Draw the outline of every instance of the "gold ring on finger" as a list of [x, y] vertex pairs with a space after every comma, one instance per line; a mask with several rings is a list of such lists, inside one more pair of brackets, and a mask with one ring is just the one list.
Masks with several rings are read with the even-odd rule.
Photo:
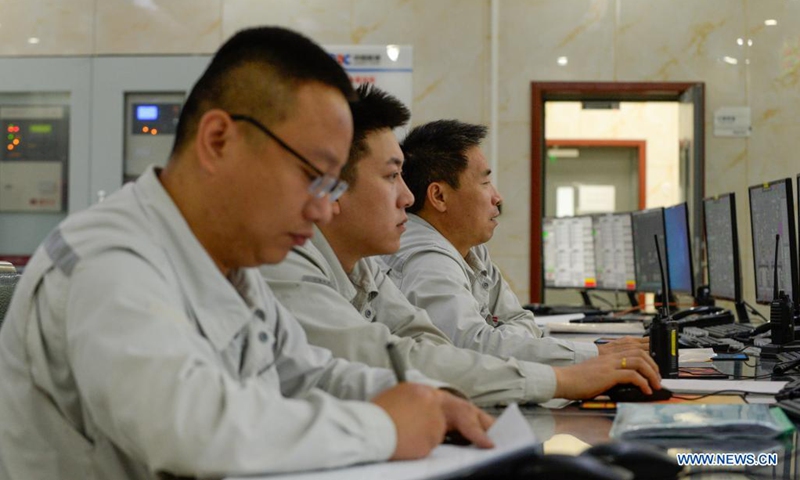
[[627, 368], [627, 361], [626, 357], [623, 357], [621, 361], [621, 368], [623, 369]]

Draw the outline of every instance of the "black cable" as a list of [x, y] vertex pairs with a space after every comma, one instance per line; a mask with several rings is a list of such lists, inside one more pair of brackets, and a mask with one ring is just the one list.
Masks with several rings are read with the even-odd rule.
[[591, 294], [590, 292], [590, 298], [601, 301], [609, 306], [613, 309], [617, 308], [616, 307], [612, 302], [596, 294]]
[[750, 312], [748, 313], [751, 313], [760, 317], [764, 320], [768, 322], [770, 321], [762, 314], [751, 305], [747, 302], [743, 300], [742, 302], [746, 307], [750, 308]]
[[715, 391], [692, 398], [677, 395], [673, 395], [672, 398], [676, 398], [682, 400], [693, 401], [705, 398], [707, 397], [724, 393], [737, 393], [740, 398], [747, 403], [746, 396], [751, 393], [743, 390], [737, 389], [725, 389], [723, 390]]

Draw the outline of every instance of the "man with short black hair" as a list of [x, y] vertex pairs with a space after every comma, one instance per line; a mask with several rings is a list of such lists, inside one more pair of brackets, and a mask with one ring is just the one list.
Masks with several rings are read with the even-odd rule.
[[238, 33], [222, 46], [192, 91], [180, 119], [174, 151], [165, 169], [150, 168], [136, 181], [86, 211], [69, 216], [47, 238], [33, 256], [17, 288], [0, 335], [0, 477], [24, 479], [154, 479], [166, 474], [201, 478], [325, 468], [372, 461], [422, 457], [442, 440], [447, 429], [458, 430], [481, 447], [492, 445], [485, 433], [491, 418], [467, 402], [430, 385], [442, 385], [410, 371], [410, 382], [397, 385], [393, 372], [333, 358], [329, 351], [309, 345], [297, 321], [279, 304], [253, 267], [282, 260], [292, 246], [302, 245], [312, 234], [313, 223], [329, 221], [332, 201], [346, 189], [337, 176], [348, 155], [353, 124], [348, 103], [353, 94], [347, 75], [319, 46], [296, 33], [278, 28], [255, 28]]
[[[406, 210], [409, 214], [408, 231], [402, 236], [400, 250], [382, 258], [391, 269], [390, 276], [413, 304], [426, 310], [434, 323], [456, 346], [520, 359], [546, 361], [571, 354], [548, 344], [534, 321], [533, 314], [523, 308], [489, 255], [486, 245], [498, 224], [497, 219], [502, 198], [491, 182], [491, 171], [479, 145], [486, 134], [486, 127], [452, 120], [439, 120], [414, 128], [403, 141], [402, 147], [406, 160], [403, 175], [416, 201]], [[627, 337], [597, 347], [590, 343], [569, 342], [574, 351], [574, 361], [632, 349], [647, 350], [647, 339]]]
[[311, 343], [329, 348], [335, 355], [377, 366], [388, 366], [388, 361], [382, 350], [387, 342], [392, 342], [407, 362], [429, 376], [457, 386], [477, 403], [485, 405], [515, 401], [545, 401], [554, 397], [590, 398], [618, 382], [635, 383], [648, 390], [648, 381], [656, 388], [659, 381], [655, 364], [645, 352], [631, 350], [573, 365], [571, 361], [557, 367], [513, 359], [504, 359], [454, 346], [444, 334], [432, 324], [425, 311], [413, 306], [386, 276], [372, 256], [396, 251], [406, 224], [406, 209], [414, 200], [402, 178], [403, 155], [393, 131], [408, 120], [408, 111], [399, 101], [376, 88], [362, 86], [358, 91], [359, 101], [353, 105], [354, 141], [343, 175], [352, 185], [333, 205], [334, 217], [328, 224], [320, 225], [317, 233], [307, 245], [294, 248], [283, 263], [261, 267], [261, 271], [278, 298], [302, 324]]

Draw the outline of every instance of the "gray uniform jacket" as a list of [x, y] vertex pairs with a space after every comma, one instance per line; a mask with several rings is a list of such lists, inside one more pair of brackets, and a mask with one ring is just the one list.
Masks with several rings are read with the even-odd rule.
[[597, 347], [590, 343], [573, 342], [542, 336], [541, 330], [535, 325], [533, 314], [522, 308], [516, 296], [491, 260], [486, 245], [473, 247], [465, 260], [447, 239], [425, 220], [410, 213], [406, 231], [401, 238], [401, 247], [396, 254], [381, 257], [390, 270], [388, 274], [413, 305], [426, 310], [431, 319], [457, 346], [509, 358], [559, 365], [577, 363], [598, 355]]
[[328, 350], [308, 345], [302, 328], [276, 300], [256, 269], [240, 269], [225, 277], [209, 257], [150, 168], [139, 180], [88, 210], [69, 217], [39, 247], [18, 284], [0, 338], [0, 479], [151, 479], [160, 471], [204, 478], [256, 472], [284, 472], [387, 459], [394, 451], [397, 433], [389, 416], [375, 404], [337, 399], [367, 399], [394, 383], [392, 372], [333, 358]]
[[360, 259], [348, 277], [323, 234], [317, 229], [311, 242], [300, 248], [295, 248], [281, 264], [261, 267], [261, 271], [281, 303], [295, 315], [305, 330], [310, 343], [328, 348], [337, 356], [383, 367], [389, 366], [385, 345], [390, 341], [396, 343], [406, 362], [430, 377], [447, 382], [463, 391], [477, 404], [486, 405], [516, 401], [545, 401], [551, 399], [555, 391], [555, 374], [550, 366], [502, 359], [453, 346], [447, 337], [433, 325], [425, 311], [412, 306], [372, 258]]

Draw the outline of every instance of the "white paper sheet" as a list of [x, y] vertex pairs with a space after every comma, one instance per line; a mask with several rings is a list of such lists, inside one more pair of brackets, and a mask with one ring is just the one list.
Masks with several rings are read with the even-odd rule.
[[236, 477], [228, 477], [228, 480], [380, 480], [402, 480], [435, 479], [447, 477], [462, 470], [466, 471], [473, 467], [482, 465], [531, 447], [538, 443], [535, 435], [516, 404], [511, 404], [504, 411], [489, 430], [488, 435], [496, 445], [493, 449], [481, 449], [471, 446], [440, 445], [426, 458], [414, 461], [386, 462], [335, 469], [284, 475]]
[[737, 390], [754, 393], [774, 395], [780, 391], [780, 389], [788, 382], [782, 381], [729, 380], [722, 379], [716, 380], [690, 379], [662, 379], [662, 386], [676, 393], [694, 393], [703, 394], [710, 393], [722, 390]]

